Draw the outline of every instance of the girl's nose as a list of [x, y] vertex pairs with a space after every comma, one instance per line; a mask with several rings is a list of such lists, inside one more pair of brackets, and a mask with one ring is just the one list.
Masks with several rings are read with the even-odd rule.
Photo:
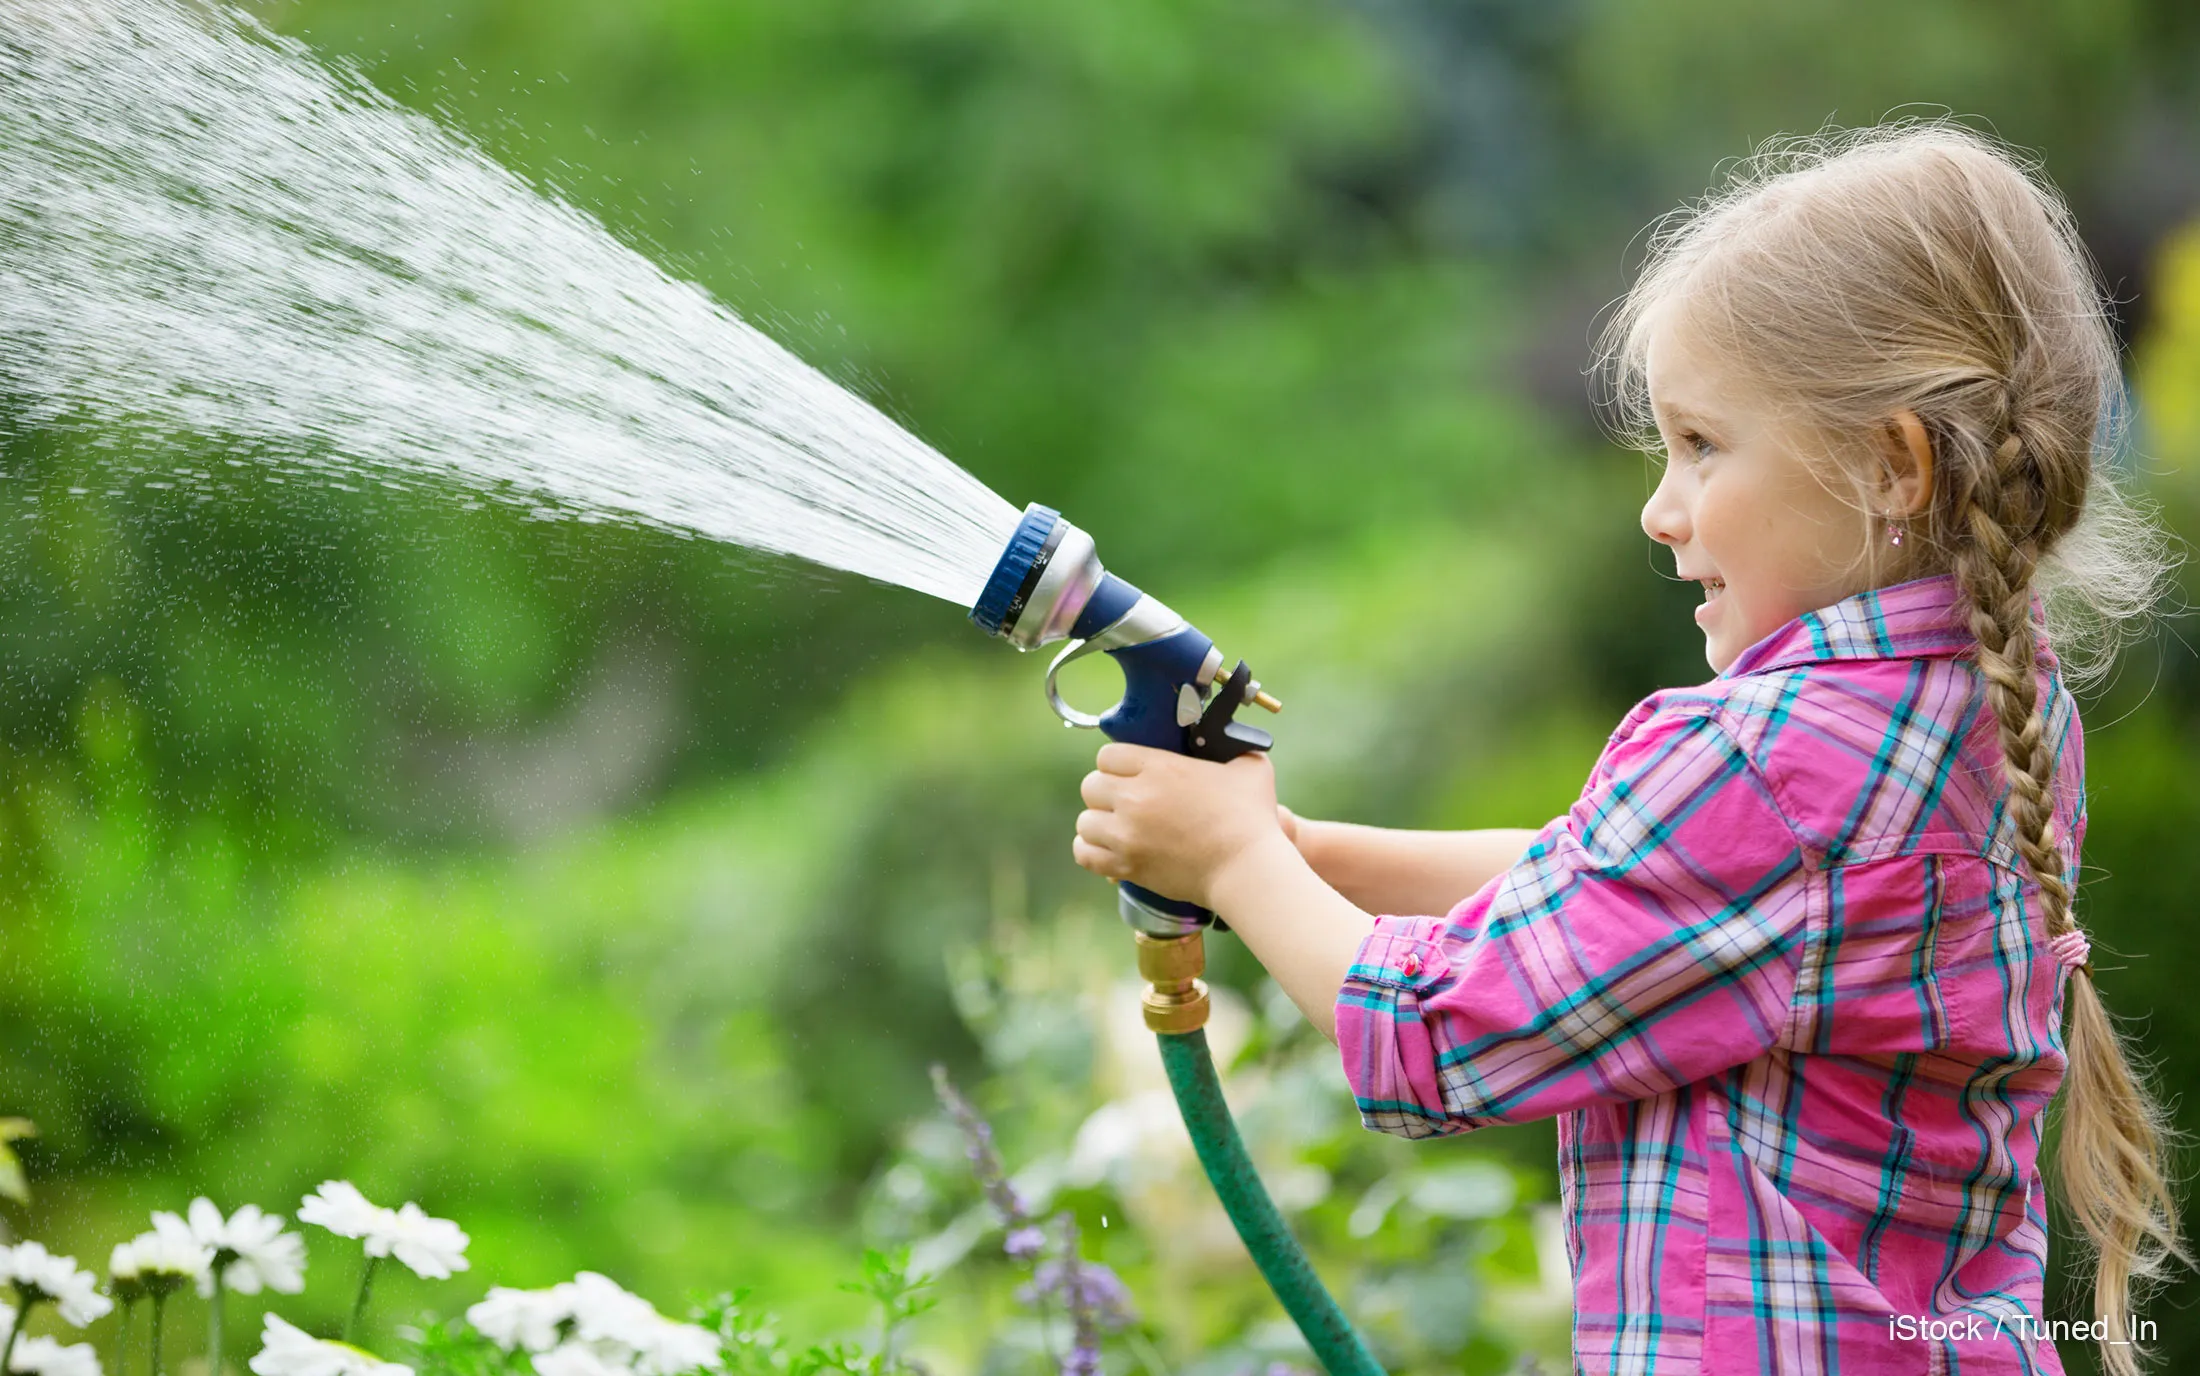
[[1686, 509], [1674, 489], [1673, 464], [1668, 462], [1660, 466], [1659, 482], [1642, 510], [1641, 525], [1647, 535], [1655, 541], [1671, 546], [1686, 543], [1689, 537]]

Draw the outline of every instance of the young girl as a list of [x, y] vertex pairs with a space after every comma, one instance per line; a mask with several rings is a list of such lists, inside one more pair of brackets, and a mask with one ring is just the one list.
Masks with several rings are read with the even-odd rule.
[[[1340, 1052], [1365, 1123], [1414, 1138], [1557, 1115], [1578, 1370], [1639, 1373], [2061, 1373], [2052, 1337], [2093, 1337], [2107, 1370], [2136, 1372], [2131, 1284], [2184, 1260], [2162, 1111], [2135, 1077], [2098, 997], [2071, 906], [2085, 821], [2080, 724], [2056, 651], [2068, 598], [2110, 631], [2151, 603], [2166, 570], [2160, 537], [2112, 487], [2097, 443], [2120, 387], [2115, 346], [2097, 281], [2060, 200], [1998, 147], [1954, 124], [1928, 122], [1790, 142], [1757, 158], [1726, 191], [1664, 226], [1601, 351], [1618, 400], [1667, 460], [1641, 524], [1706, 595], [1695, 615], [1715, 678], [1646, 698], [1619, 724], [1571, 811], [1535, 832], [1407, 833], [1296, 819], [1277, 807], [1269, 761], [1256, 754], [1223, 766], [1111, 743], [1085, 781], [1074, 855], [1086, 868], [1216, 909]], [[2043, 1304], [2047, 1217], [2036, 1173], [2044, 1111], [2062, 1089], [2059, 1192], [2096, 1256], [2095, 1324], [2048, 1326]]]

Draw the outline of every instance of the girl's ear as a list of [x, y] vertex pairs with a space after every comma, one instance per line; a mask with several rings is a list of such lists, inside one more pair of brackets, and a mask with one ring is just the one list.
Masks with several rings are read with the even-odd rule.
[[1889, 519], [1906, 519], [1921, 515], [1931, 507], [1936, 475], [1933, 450], [1927, 432], [1915, 411], [1904, 407], [1891, 416], [1880, 445], [1885, 465], [1881, 486], [1886, 507], [1882, 514]]

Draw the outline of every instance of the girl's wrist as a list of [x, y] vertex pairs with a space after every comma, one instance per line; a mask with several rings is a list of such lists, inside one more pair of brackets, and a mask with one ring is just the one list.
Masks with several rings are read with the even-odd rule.
[[1304, 830], [1297, 842], [1277, 828], [1262, 835], [1217, 869], [1209, 880], [1206, 906], [1217, 912], [1243, 911], [1261, 906], [1259, 894], [1272, 887], [1276, 879], [1294, 869], [1313, 871], [1302, 849]]
[[1334, 834], [1332, 823], [1296, 815], [1294, 832], [1291, 838], [1298, 852], [1310, 867], [1320, 874]]

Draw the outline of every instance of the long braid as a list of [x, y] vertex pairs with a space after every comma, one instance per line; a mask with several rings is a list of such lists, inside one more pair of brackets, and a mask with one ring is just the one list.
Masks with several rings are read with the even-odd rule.
[[1990, 480], [1974, 486], [1963, 506], [1962, 521], [1967, 540], [1956, 541], [1951, 564], [1967, 600], [1969, 624], [1978, 642], [1977, 657], [1997, 719], [2019, 848], [2044, 892], [2049, 939], [2071, 930], [2071, 896], [2054, 836], [2054, 770], [2037, 693], [2038, 649], [2043, 631], [2031, 615], [2032, 583], [2037, 564], [2041, 507], [2038, 483], [2025, 475], [2025, 445], [2014, 427], [1992, 452]]
[[[1952, 570], [1963, 593], [1989, 700], [1997, 719], [2018, 849], [2040, 886], [2049, 940], [2073, 929], [2072, 898], [2055, 834], [2053, 761], [2038, 693], [2038, 652], [2043, 629], [2031, 615], [2032, 584], [2045, 522], [2052, 519], [2020, 426], [2014, 426], [1992, 452], [1986, 475], [1959, 496], [1958, 527], [1965, 537], [1950, 541]], [[2177, 1200], [2162, 1164], [2170, 1127], [2156, 1101], [2144, 1092], [2132, 1069], [2133, 1056], [2100, 1001], [2089, 963], [2072, 972], [2064, 1002], [2068, 1059], [2057, 1161], [2062, 1199], [2092, 1245], [2095, 1260], [2094, 1311], [2112, 1340], [2131, 1334], [2132, 1280], [2163, 1277], [2170, 1256], [2195, 1264], [2182, 1245]], [[2138, 1376], [2143, 1348], [2111, 1341], [2100, 1346], [2104, 1367], [2116, 1376]]]

